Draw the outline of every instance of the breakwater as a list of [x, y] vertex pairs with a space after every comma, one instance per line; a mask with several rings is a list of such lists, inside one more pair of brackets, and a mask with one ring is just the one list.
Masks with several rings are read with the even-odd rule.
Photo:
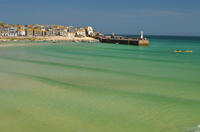
[[102, 38], [101, 37], [100, 42], [105, 43], [121, 44], [128, 45], [145, 46], [149, 46], [149, 40], [136, 39], [124, 38], [120, 39], [110, 38]]

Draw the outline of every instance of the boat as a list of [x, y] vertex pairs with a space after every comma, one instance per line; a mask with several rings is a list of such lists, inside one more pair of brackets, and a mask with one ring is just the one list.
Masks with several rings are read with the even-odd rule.
[[174, 53], [182, 53], [182, 50], [174, 50]]
[[192, 53], [194, 51], [190, 50], [187, 50], [183, 52], [189, 53]]
[[187, 53], [192, 53], [194, 51], [190, 50], [184, 50], [186, 51], [178, 50], [174, 50], [174, 53], [184, 53], [182, 52]]

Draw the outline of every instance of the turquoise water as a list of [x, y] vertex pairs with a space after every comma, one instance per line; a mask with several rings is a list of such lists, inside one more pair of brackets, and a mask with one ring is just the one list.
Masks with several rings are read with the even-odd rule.
[[[42, 43], [43, 45], [16, 47], [0, 48], [0, 127], [3, 132], [8, 132], [12, 131], [19, 132], [61, 132], [65, 131], [70, 132], [166, 132], [184, 132], [197, 126], [200, 124], [200, 40], [191, 38], [150, 38], [150, 47], [142, 47], [94, 43], [80, 43], [60, 42], [55, 44], [47, 43]], [[185, 50], [193, 50], [193, 53], [173, 53], [174, 49]], [[10, 43], [20, 43], [18, 42], [7, 42]], [[31, 43], [29, 42], [19, 42], [22, 43]]]

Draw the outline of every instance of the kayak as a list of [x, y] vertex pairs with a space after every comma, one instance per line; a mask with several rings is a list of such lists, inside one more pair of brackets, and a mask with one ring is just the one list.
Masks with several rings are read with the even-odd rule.
[[182, 53], [182, 51], [180, 50], [174, 50], [174, 53]]
[[189, 53], [192, 53], [194, 51], [190, 50], [187, 50], [183, 52]]
[[188, 53], [192, 53], [194, 51], [190, 50], [184, 50], [186, 51], [178, 50], [174, 50], [174, 53], [182, 53], [183, 52]]

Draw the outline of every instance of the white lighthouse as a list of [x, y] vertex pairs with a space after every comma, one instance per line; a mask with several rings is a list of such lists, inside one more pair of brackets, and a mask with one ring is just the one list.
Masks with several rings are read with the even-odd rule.
[[140, 37], [143, 41], [144, 37], [144, 34], [142, 30], [141, 33], [141, 37]]

